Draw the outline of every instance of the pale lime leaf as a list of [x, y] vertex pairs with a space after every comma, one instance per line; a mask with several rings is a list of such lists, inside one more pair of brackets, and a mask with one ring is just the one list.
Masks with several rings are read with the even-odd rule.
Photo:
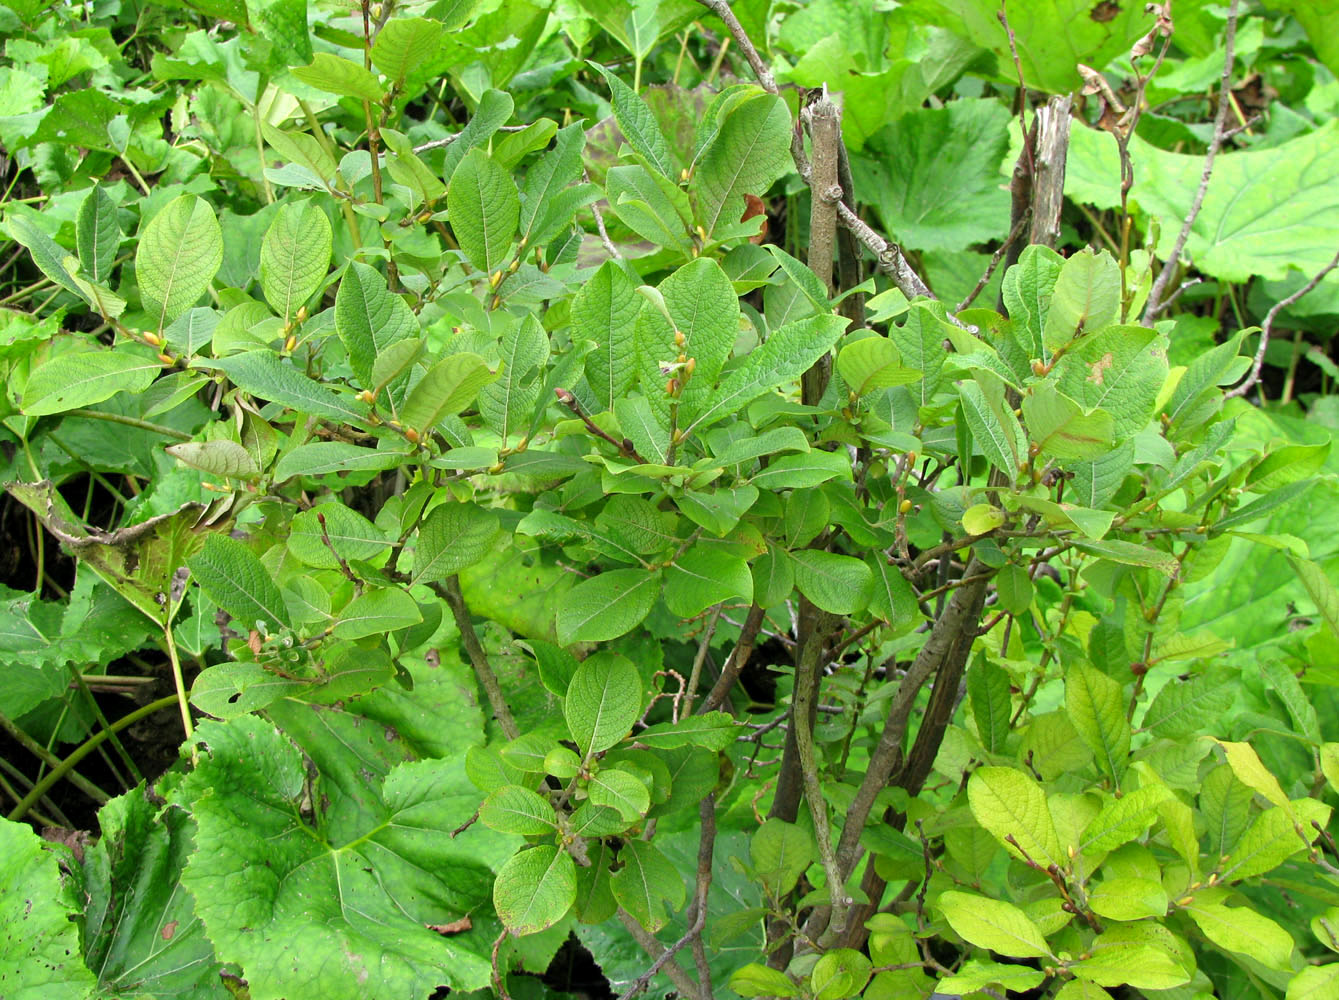
[[1149, 784], [1128, 793], [1118, 799], [1112, 798], [1104, 800], [1100, 813], [1083, 829], [1082, 851], [1088, 854], [1110, 851], [1143, 835], [1158, 816], [1159, 806], [1172, 795], [1163, 784]]
[[[834, 614], [849, 614], [862, 610], [869, 602], [874, 583], [872, 571], [866, 563], [854, 557], [815, 549], [801, 549], [790, 554], [797, 589], [818, 607]], [[828, 454], [821, 451], [812, 454]]]
[[729, 988], [744, 997], [778, 997], [785, 998], [800, 996], [800, 988], [780, 971], [756, 963], [752, 963], [737, 970], [732, 974], [728, 983]]
[[986, 534], [1002, 526], [1005, 521], [1004, 512], [989, 504], [976, 504], [964, 511], [961, 520], [964, 530], [970, 535], [977, 536]]
[[696, 197], [699, 217], [709, 236], [717, 230], [738, 222], [743, 215], [746, 193], [762, 197], [775, 180], [792, 168], [789, 150], [791, 124], [789, 111], [782, 99], [769, 94], [759, 93], [732, 104], [726, 111], [713, 140], [700, 156], [689, 189]]
[[1044, 332], [1044, 344], [1048, 350], [1054, 352], [1080, 334], [1096, 332], [1118, 320], [1122, 286], [1120, 270], [1116, 261], [1106, 249], [1096, 253], [1086, 248], [1066, 259], [1055, 282]]
[[838, 948], [826, 952], [819, 958], [810, 975], [810, 986], [816, 1000], [841, 1000], [860, 995], [871, 978], [872, 963], [863, 953], [851, 948]]
[[1010, 730], [1011, 709], [1010, 678], [1008, 672], [993, 662], [982, 658], [972, 665], [967, 674], [967, 690], [978, 733], [983, 745], [988, 751], [995, 752], [1002, 750]]
[[1339, 993], [1339, 963], [1330, 963], [1325, 965], [1308, 967], [1297, 973], [1288, 983], [1285, 1000], [1328, 1000]]
[[1125, 702], [1120, 683], [1095, 668], [1080, 663], [1070, 668], [1065, 676], [1065, 702], [1069, 716], [1080, 736], [1096, 756], [1100, 766], [1118, 785], [1128, 766], [1131, 736], [1131, 730], [1125, 714]]
[[1068, 860], [1061, 850], [1060, 842], [1047, 807], [1045, 793], [1034, 780], [1022, 772], [1013, 768], [989, 766], [978, 768], [968, 781], [968, 797], [972, 814], [980, 825], [989, 831], [1013, 856], [1021, 859], [1025, 855], [1044, 867], [1050, 864], [1065, 865]]
[[614, 809], [626, 824], [642, 819], [650, 807], [650, 793], [646, 785], [637, 777], [627, 771], [616, 769], [603, 769], [590, 778], [588, 789], [589, 802], [594, 806]]
[[964, 963], [954, 975], [940, 980], [936, 985], [938, 992], [948, 995], [970, 995], [993, 985], [1002, 986], [1010, 992], [1022, 992], [1033, 989], [1044, 981], [1045, 975], [1040, 971], [1021, 964], [1008, 964], [972, 959]]
[[1042, 453], [1063, 460], [1095, 460], [1108, 452], [1114, 446], [1114, 423], [1110, 414], [1102, 409], [1085, 414], [1077, 402], [1063, 394], [1050, 382], [1038, 386], [1022, 400], [1023, 416], [1030, 438]]
[[421, 69], [432, 65], [445, 33], [441, 23], [427, 18], [391, 18], [377, 34], [370, 55], [372, 64], [398, 88], [409, 77]]
[[858, 396], [877, 390], [899, 385], [905, 385], [919, 380], [923, 377], [921, 372], [902, 366], [900, 355], [895, 345], [885, 337], [871, 336], [854, 342], [841, 349], [837, 356], [837, 371]]
[[1119, 921], [1139, 920], [1144, 918], [1165, 916], [1168, 904], [1167, 893], [1159, 881], [1136, 877], [1118, 877], [1106, 879], [1096, 885], [1088, 894], [1089, 906], [1100, 916]]
[[936, 905], [955, 932], [969, 943], [1010, 957], [1029, 958], [1044, 958], [1052, 954], [1041, 931], [1021, 909], [1005, 901], [957, 891], [947, 891], [940, 895]]
[[1220, 889], [1208, 889], [1198, 892], [1184, 908], [1209, 940], [1224, 950], [1249, 956], [1268, 968], [1291, 972], [1290, 958], [1295, 945], [1293, 939], [1285, 929], [1242, 898], [1235, 900], [1242, 905], [1228, 906], [1229, 893]]

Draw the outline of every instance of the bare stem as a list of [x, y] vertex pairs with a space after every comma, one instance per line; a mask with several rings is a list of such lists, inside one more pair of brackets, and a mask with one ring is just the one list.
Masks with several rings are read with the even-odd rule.
[[453, 574], [442, 583], [433, 585], [434, 590], [446, 600], [451, 609], [468, 656], [477, 678], [484, 691], [494, 715], [507, 738], [512, 741], [520, 735], [520, 731], [510, 711], [498, 681], [474, 628], [469, 611], [461, 592], [458, 575]]

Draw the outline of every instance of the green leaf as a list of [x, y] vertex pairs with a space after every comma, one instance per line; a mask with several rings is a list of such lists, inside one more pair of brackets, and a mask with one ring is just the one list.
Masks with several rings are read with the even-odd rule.
[[1329, 576], [1319, 565], [1314, 562], [1290, 557], [1288, 562], [1315, 604], [1322, 619], [1335, 637], [1339, 637], [1339, 593]]
[[241, 444], [227, 439], [199, 442], [193, 441], [169, 446], [163, 450], [184, 464], [213, 475], [244, 480], [255, 480], [260, 474], [260, 469], [251, 455]]
[[1010, 957], [1029, 958], [1043, 958], [1052, 955], [1040, 929], [1021, 909], [1006, 901], [955, 891], [946, 891], [939, 896], [936, 905], [955, 932], [969, 943]]
[[359, 639], [373, 635], [381, 635], [417, 624], [423, 620], [417, 605], [409, 594], [397, 588], [375, 588], [367, 591], [356, 597], [336, 615], [337, 620], [333, 627], [333, 635], [338, 638], [349, 639]]
[[575, 863], [567, 853], [549, 845], [541, 845], [518, 853], [501, 868], [494, 884], [493, 902], [498, 916], [510, 932], [519, 935], [537, 933], [557, 923], [565, 916], [576, 900], [577, 884]]
[[1160, 805], [1171, 796], [1169, 790], [1163, 784], [1148, 784], [1128, 793], [1118, 799], [1112, 798], [1104, 801], [1100, 812], [1083, 829], [1081, 845], [1076, 845], [1086, 854], [1093, 855], [1112, 850], [1142, 836], [1157, 818]]
[[471, 503], [448, 502], [440, 505], [431, 511], [420, 526], [415, 551], [411, 584], [428, 583], [444, 579], [480, 562], [494, 546], [500, 527], [496, 514]]
[[886, 338], [872, 336], [850, 343], [839, 352], [837, 358], [837, 368], [840, 375], [857, 395], [863, 395], [869, 392], [894, 386], [910, 384], [921, 379], [923, 373], [902, 366], [900, 355], [895, 345]]
[[496, 379], [498, 374], [489, 369], [482, 357], [472, 353], [460, 353], [448, 356], [435, 364], [414, 387], [405, 402], [400, 415], [401, 423], [407, 427], [417, 429], [421, 436], [426, 435], [445, 417], [457, 414], [470, 405], [483, 387]]
[[252, 27], [273, 46], [274, 54], [286, 65], [308, 63], [313, 56], [308, 28], [308, 10], [306, 0], [248, 0], [246, 8]]
[[408, 453], [389, 449], [378, 450], [338, 441], [323, 441], [299, 446], [281, 457], [273, 471], [273, 482], [277, 484], [294, 477], [304, 476], [313, 478], [342, 472], [365, 471], [377, 471], [395, 468], [405, 463], [409, 458]]
[[1065, 701], [1068, 714], [1083, 741], [1096, 755], [1101, 768], [1119, 785], [1128, 766], [1131, 732], [1125, 713], [1125, 703], [1121, 684], [1092, 667], [1080, 663], [1070, 668], [1065, 674]]
[[267, 301], [285, 323], [292, 321], [297, 312], [320, 286], [329, 268], [332, 244], [332, 230], [326, 214], [312, 200], [283, 204], [273, 219], [263, 239], [260, 252], [259, 275], [262, 290]]
[[1339, 991], [1339, 963], [1331, 963], [1321, 966], [1310, 966], [1297, 973], [1288, 983], [1285, 1000], [1325, 1000]]
[[868, 983], [871, 975], [872, 962], [859, 951], [849, 948], [837, 948], [824, 953], [815, 964], [810, 976], [810, 985], [816, 1000], [841, 1000], [859, 995]]
[[1027, 439], [1012, 408], [1007, 405], [1004, 384], [999, 378], [978, 371], [974, 380], [960, 383], [959, 388], [964, 416], [973, 438], [991, 464], [1014, 481], [1027, 453]]
[[744, 997], [796, 997], [800, 995], [800, 988], [783, 973], [760, 964], [751, 963], [738, 969], [732, 974], [728, 983], [729, 988]]
[[709, 236], [725, 226], [739, 222], [744, 212], [746, 194], [763, 196], [774, 181], [791, 169], [789, 147], [791, 123], [789, 112], [781, 98], [758, 92], [732, 104], [724, 113], [714, 138], [700, 156], [690, 183], [690, 191], [696, 196], [698, 217]]
[[290, 67], [289, 72], [303, 83], [329, 93], [379, 103], [384, 95], [382, 87], [374, 75], [360, 64], [328, 52], [316, 52], [310, 65]]
[[750, 481], [752, 485], [762, 490], [777, 490], [812, 487], [833, 479], [851, 480], [852, 475], [850, 457], [844, 450], [833, 452], [815, 450], [806, 453], [787, 455], [777, 459], [754, 475]]
[[653, 114], [642, 99], [616, 75], [598, 63], [592, 61], [587, 64], [603, 76], [610, 89], [612, 107], [620, 130], [630, 146], [666, 178], [676, 179], [668, 144]]
[[326, 569], [338, 569], [340, 557], [346, 561], [369, 561], [390, 550], [392, 541], [364, 517], [339, 502], [322, 504], [296, 514], [290, 524], [287, 545], [289, 552], [305, 565]]
[[257, 556], [244, 543], [217, 533], [210, 533], [200, 551], [186, 561], [196, 580], [216, 604], [231, 615], [245, 629], [255, 628], [257, 622], [264, 622], [269, 628], [292, 627], [288, 612], [278, 587]]
[[185, 810], [169, 809], [156, 819], [159, 809], [142, 785], [106, 803], [97, 813], [101, 836], [85, 855], [84, 873], [86, 900], [84, 912], [85, 961], [97, 970], [101, 995], [130, 995], [148, 988], [160, 996], [188, 996], [211, 998], [220, 996], [220, 964], [196, 914], [194, 898], [178, 884], [183, 866], [194, 847], [193, 822]]
[[1285, 929], [1243, 899], [1237, 900], [1245, 905], [1228, 906], [1229, 892], [1221, 889], [1206, 889], [1199, 892], [1183, 907], [1210, 942], [1227, 951], [1248, 956], [1268, 968], [1291, 972], [1291, 957], [1295, 942]]
[[554, 811], [549, 801], [533, 790], [509, 783], [494, 789], [479, 807], [479, 820], [490, 828], [500, 832], [530, 836], [551, 833], [556, 825]]
[[1293, 723], [1295, 732], [1314, 744], [1320, 744], [1323, 740], [1316, 710], [1292, 670], [1277, 660], [1268, 660], [1261, 665], [1261, 675], [1268, 688], [1285, 706]]
[[259, 126], [266, 142], [280, 157], [301, 170], [307, 178], [305, 186], [330, 185], [337, 172], [337, 166], [332, 157], [316, 138], [303, 132], [286, 132], [263, 120]]
[[981, 658], [967, 671], [967, 689], [972, 711], [983, 746], [991, 753], [1002, 750], [1010, 729], [1011, 708], [1010, 681], [1008, 672], [991, 661]]
[[564, 699], [563, 708], [569, 732], [583, 754], [589, 755], [608, 749], [620, 741], [629, 733], [641, 710], [642, 682], [635, 666], [627, 658], [617, 654], [604, 653], [592, 655], [582, 662], [573, 676]]
[[19, 1000], [85, 1000], [97, 984], [81, 959], [80, 930], [76, 920], [83, 906], [60, 870], [60, 857], [26, 825], [0, 819], [0, 855], [6, 859], [0, 871], [0, 898], [6, 902], [5, 932], [0, 937], [0, 989], [6, 997]]
[[651, 804], [650, 793], [643, 781], [627, 771], [616, 769], [603, 769], [590, 778], [587, 789], [589, 801], [595, 807], [615, 809], [624, 824], [638, 821], [644, 817]]
[[1193, 677], [1185, 681], [1173, 679], [1160, 690], [1144, 714], [1141, 727], [1163, 738], [1183, 739], [1220, 720], [1235, 700], [1235, 682], [1227, 674], [1210, 673]]
[[1169, 577], [1177, 572], [1177, 560], [1169, 553], [1120, 539], [1095, 541], [1086, 539], [1076, 539], [1074, 543], [1075, 547], [1090, 554], [1122, 564], [1153, 568]]
[[519, 430], [523, 433], [538, 403], [540, 390], [539, 379], [549, 358], [549, 340], [537, 317], [531, 314], [504, 331], [500, 345], [501, 363], [499, 378], [482, 388], [478, 398], [479, 410], [487, 425], [498, 434], [505, 448], [510, 436]]
[[221, 230], [212, 208], [201, 198], [189, 194], [181, 196], [164, 206], [149, 222], [141, 234], [136, 253], [136, 275], [144, 305], [160, 331], [199, 299], [208, 288], [223, 262], [223, 242]]
[[379, 133], [387, 151], [386, 167], [392, 179], [413, 191], [413, 206], [432, 205], [446, 193], [446, 185], [415, 151], [412, 142], [404, 134], [388, 128], [382, 128]]
[[580, 641], [605, 641], [625, 634], [646, 618], [660, 593], [661, 585], [660, 573], [633, 569], [618, 569], [604, 572], [580, 583], [559, 598], [556, 624], [558, 640], [563, 646]]
[[727, 713], [714, 711], [700, 715], [690, 716], [675, 722], [658, 723], [636, 733], [636, 742], [655, 749], [674, 749], [687, 746], [696, 746], [718, 751], [723, 750], [735, 741], [738, 727], [733, 717]]
[[447, 210], [453, 231], [468, 261], [487, 276], [503, 268], [509, 259], [520, 218], [519, 196], [510, 174], [490, 158], [482, 149], [476, 148], [466, 154], [450, 179], [447, 195]]
[[872, 570], [872, 587], [869, 605], [869, 612], [885, 621], [895, 630], [902, 633], [923, 618], [911, 586], [896, 566], [891, 566], [881, 552], [866, 554], [865, 562]]
[[958, 99], [939, 109], [914, 109], [885, 128], [871, 142], [871, 154], [851, 158], [857, 189], [869, 196], [889, 236], [903, 246], [921, 250], [955, 250], [1003, 236], [1007, 229], [1009, 195], [1000, 186], [999, 168], [1008, 148], [1009, 109], [992, 99]]
[[751, 863], [759, 878], [777, 895], [784, 895], [794, 888], [799, 878], [815, 859], [812, 837], [799, 827], [772, 816], [762, 823], [752, 836], [749, 851]]
[[1190, 976], [1169, 951], [1148, 944], [1124, 943], [1109, 947], [1100, 947], [1100, 936], [1091, 957], [1068, 965], [1078, 979], [1106, 987], [1128, 985], [1141, 989], [1169, 989], [1188, 983]]
[[391, 83], [392, 87], [399, 88], [406, 79], [432, 66], [444, 35], [443, 24], [426, 18], [391, 18], [378, 33], [370, 53], [371, 62]]
[[618, 858], [624, 864], [613, 876], [611, 881], [615, 899], [645, 928], [653, 933], [665, 925], [670, 915], [683, 905], [686, 895], [685, 880], [660, 850], [650, 843], [640, 840], [628, 840]]
[[490, 139], [511, 116], [514, 108], [513, 99], [509, 93], [490, 88], [481, 97], [473, 115], [444, 153], [442, 170], [443, 175], [449, 182], [467, 153], [476, 148], [487, 149]]
[[311, 379], [273, 351], [255, 350], [232, 357], [217, 359], [198, 359], [197, 365], [221, 369], [234, 384], [253, 396], [278, 403], [300, 413], [328, 418], [357, 426], [365, 426], [368, 418], [347, 398], [328, 385]]
[[945, 995], [968, 995], [994, 985], [1003, 986], [1010, 992], [1023, 992], [1034, 989], [1045, 980], [1044, 973], [1024, 965], [998, 963], [973, 959], [964, 963], [954, 975], [940, 980], [936, 985], [937, 990]]
[[747, 563], [742, 557], [699, 544], [673, 562], [665, 573], [665, 603], [671, 612], [684, 618], [694, 617], [707, 608], [725, 601], [738, 600], [749, 604], [753, 598], [753, 579]]
[[335, 304], [335, 328], [349, 355], [350, 363], [360, 383], [366, 388], [373, 388], [372, 369], [379, 356], [390, 345], [402, 339], [416, 335], [418, 326], [414, 315], [402, 298], [389, 292], [385, 280], [374, 268], [354, 260], [341, 281]]
[[110, 277], [122, 236], [117, 213], [117, 206], [101, 185], [95, 184], [81, 203], [76, 221], [76, 237], [80, 267], [92, 282], [105, 284]]
[[631, 280], [615, 262], [611, 260], [603, 263], [590, 279], [580, 286], [570, 302], [574, 337], [594, 341], [597, 346], [585, 358], [585, 374], [600, 408], [609, 411], [623, 397], [632, 383], [636, 368], [636, 348], [634, 324], [642, 303]]
[[[1056, 363], [1057, 388], [1086, 410], [1102, 409], [1112, 415], [1113, 437], [1118, 442], [1128, 439], [1144, 428], [1152, 417], [1158, 395], [1167, 379], [1168, 370], [1165, 338], [1146, 328], [1135, 326], [1113, 326], [1083, 338]], [[1051, 315], [1057, 314], [1053, 305]]]
[[[1051, 864], [1064, 865], [1068, 859], [1061, 849], [1059, 838], [1047, 807], [1045, 793], [1035, 781], [1022, 772], [1011, 767], [979, 767], [968, 781], [968, 798], [971, 811], [977, 822], [988, 831], [1015, 857], [1021, 859], [1026, 855], [1043, 866]], [[1018, 842], [1017, 848], [1006, 837]]]
[[[861, 610], [869, 603], [874, 581], [871, 569], [861, 560], [854, 557], [813, 549], [803, 549], [790, 553], [797, 589], [818, 607], [834, 614], [851, 614]], [[827, 454], [820, 451], [811, 454]]]
[[1114, 445], [1114, 420], [1104, 409], [1085, 414], [1078, 403], [1063, 394], [1051, 383], [1043, 383], [1022, 399], [1023, 415], [1030, 437], [1042, 453], [1063, 460], [1094, 460], [1107, 453]]
[[[1334, 154], [1339, 145], [1339, 123], [1331, 121], [1271, 146], [1224, 153], [1216, 162], [1199, 212], [1195, 217], [1184, 252], [1200, 272], [1231, 282], [1245, 282], [1255, 278], [1281, 280], [1294, 271], [1310, 276], [1324, 267], [1335, 251], [1328, 230], [1339, 213], [1339, 167]], [[1172, 153], [1134, 135], [1128, 145], [1131, 161], [1142, 165], [1141, 180], [1129, 194], [1142, 215], [1160, 222], [1157, 256], [1167, 259], [1201, 181], [1204, 158], [1196, 153]], [[1113, 209], [1121, 204], [1119, 158], [1114, 137], [1100, 130], [1080, 128], [1072, 130], [1066, 177], [1066, 194], [1076, 201]], [[1284, 201], [1277, 198], [1278, 191], [1288, 191], [1292, 196]]]
[[773, 331], [766, 341], [747, 355], [739, 366], [728, 374], [693, 420], [686, 433], [705, 428], [729, 415], [740, 411], [749, 403], [768, 392], [798, 378], [830, 350], [849, 322], [845, 317], [821, 314], [787, 324]]
[[162, 364], [157, 359], [141, 356], [133, 350], [124, 347], [120, 350], [70, 352], [58, 355], [33, 369], [18, 401], [24, 412], [32, 416], [53, 414], [102, 402], [122, 391], [137, 393], [147, 388], [162, 370]]
[[[1303, 825], [1302, 830], [1305, 836], [1299, 834], [1296, 810], [1304, 807], [1300, 801], [1290, 808], [1274, 807], [1261, 812], [1236, 842], [1219, 867], [1224, 880], [1236, 881], [1269, 872], [1310, 845], [1320, 833], [1313, 828]], [[1329, 816], [1323, 812], [1326, 808], [1318, 803], [1315, 811], [1323, 813], [1318, 819], [1323, 828]]]
[[1160, 882], [1150, 879], [1135, 877], [1117, 877], [1104, 879], [1088, 895], [1089, 904], [1096, 914], [1109, 919], [1126, 921], [1147, 918], [1159, 918], [1166, 915], [1168, 904], [1167, 893]]
[[6, 213], [4, 222], [10, 236], [27, 249], [40, 270], [51, 280], [75, 295], [83, 295], [79, 287], [70, 275], [65, 263], [69, 255], [67, 250], [58, 244], [36, 223], [29, 218], [10, 209]]
[[[466, 779], [459, 757], [394, 765], [386, 727], [330, 708], [317, 715], [298, 706], [281, 711], [288, 737], [256, 716], [199, 725], [200, 761], [185, 781], [183, 798], [197, 822], [196, 849], [182, 877], [221, 959], [245, 968], [253, 1000], [320, 994], [329, 997], [426, 995], [441, 983], [462, 991], [485, 988], [490, 978], [489, 960], [427, 926], [447, 923], [487, 903], [491, 870], [484, 858], [502, 859], [484, 831], [450, 835], [474, 813], [479, 795]], [[355, 744], [359, 749], [351, 765], [344, 757]], [[315, 765], [309, 777], [303, 754]], [[302, 751], [289, 740], [301, 736]]]
[[1323, 469], [1331, 449], [1331, 441], [1316, 445], [1289, 445], [1271, 450], [1265, 458], [1249, 472], [1242, 489], [1258, 493], [1266, 493], [1314, 475]]
[[1118, 320], [1122, 287], [1120, 271], [1116, 261], [1106, 249], [1096, 253], [1087, 248], [1065, 259], [1054, 286], [1043, 334], [1044, 347], [1053, 352], [1069, 343], [1079, 334], [1097, 332]]
[[1030, 355], [1036, 359], [1044, 359], [1046, 352], [1043, 342], [1043, 331], [1046, 327], [1053, 291], [1065, 260], [1054, 250], [1043, 245], [1032, 245], [1023, 250], [1016, 265], [1007, 271], [1002, 282], [1002, 298], [1016, 329], [1026, 335], [1023, 339]]

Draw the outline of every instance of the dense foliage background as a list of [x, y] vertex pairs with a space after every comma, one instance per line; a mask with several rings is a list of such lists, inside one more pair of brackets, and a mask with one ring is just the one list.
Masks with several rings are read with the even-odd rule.
[[1003, 997], [1327, 1000], [1339, 995], [1339, 859], [1330, 822], [1339, 787], [1339, 487], [1329, 439], [1339, 420], [1331, 342], [1339, 309], [1339, 16], [1318, 3], [929, 0], [448, 0], [370, 4], [262, 0], [62, 5], [2, 0], [0, 76], [0, 483], [0, 799], [0, 995], [9, 998], [571, 996]]

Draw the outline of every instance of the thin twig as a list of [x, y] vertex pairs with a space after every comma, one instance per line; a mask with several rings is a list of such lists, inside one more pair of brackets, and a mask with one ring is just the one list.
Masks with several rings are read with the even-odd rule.
[[723, 608], [723, 604], [717, 604], [712, 612], [702, 636], [692, 665], [691, 672], [684, 694], [682, 710], [676, 705], [675, 714], [676, 721], [692, 714], [692, 708], [702, 669]]
[[[450, 135], [414, 146], [412, 151], [419, 153], [449, 146], [460, 138], [463, 132]], [[496, 131], [504, 133], [513, 132], [520, 132], [530, 127], [525, 125], [507, 126], [500, 126]]]
[[513, 717], [473, 625], [468, 607], [465, 603], [460, 587], [458, 576], [453, 574], [441, 583], [433, 583], [433, 589], [446, 600], [452, 611], [464, 646], [478, 680], [484, 691], [494, 715], [507, 738], [512, 741], [520, 735], [520, 731]]
[[1163, 300], [1186, 244], [1193, 225], [1203, 205], [1218, 150], [1225, 140], [1227, 129], [1228, 98], [1234, 66], [1234, 51], [1238, 14], [1238, 0], [1230, 0], [1225, 30], [1224, 51], [1224, 67], [1220, 83], [1219, 100], [1213, 135], [1207, 149], [1200, 182], [1171, 253], [1166, 259], [1162, 270], [1155, 281], [1149, 295], [1143, 317], [1143, 325], [1150, 326], [1166, 305]]
[[[621, 996], [619, 1000], [630, 1000], [647, 987], [654, 976], [685, 947], [698, 944], [705, 925], [707, 912], [707, 897], [712, 881], [712, 865], [716, 829], [714, 796], [709, 793], [700, 805], [701, 832], [694, 897], [688, 910], [689, 926], [686, 932], [663, 952], [654, 962]], [[709, 970], [703, 962], [699, 962], [700, 988], [694, 995], [711, 997], [711, 986]]]
[[994, 253], [984, 273], [970, 292], [953, 310], [954, 314], [968, 308], [972, 302], [986, 286], [1009, 248], [1019, 236], [1031, 216], [1031, 208], [1019, 216], [1006, 239]]
[[579, 402], [571, 392], [560, 387], [554, 390], [556, 398], [577, 417], [582, 420], [589, 432], [613, 445], [626, 457], [631, 458], [640, 464], [646, 464], [645, 459], [640, 456], [630, 440], [626, 438], [622, 441], [617, 440], [597, 426], [581, 409]]
[[673, 951], [667, 951], [665, 946], [624, 909], [620, 907], [617, 913], [618, 919], [647, 954], [655, 959], [654, 972], [664, 972], [677, 987], [681, 996], [703, 1000], [711, 1000], [703, 995], [686, 971], [673, 959]]
[[1295, 303], [1315, 288], [1326, 275], [1339, 266], [1339, 251], [1335, 256], [1301, 288], [1276, 304], [1268, 311], [1262, 324], [1259, 343], [1249, 375], [1241, 384], [1225, 393], [1225, 398], [1242, 397], [1258, 383], [1274, 322], [1279, 312]]
[[725, 703], [727, 698], [751, 656], [765, 616], [765, 610], [755, 603], [751, 607], [740, 629], [740, 633], [735, 646], [722, 670], [721, 675], [702, 703], [699, 712], [703, 713], [715, 710]]

